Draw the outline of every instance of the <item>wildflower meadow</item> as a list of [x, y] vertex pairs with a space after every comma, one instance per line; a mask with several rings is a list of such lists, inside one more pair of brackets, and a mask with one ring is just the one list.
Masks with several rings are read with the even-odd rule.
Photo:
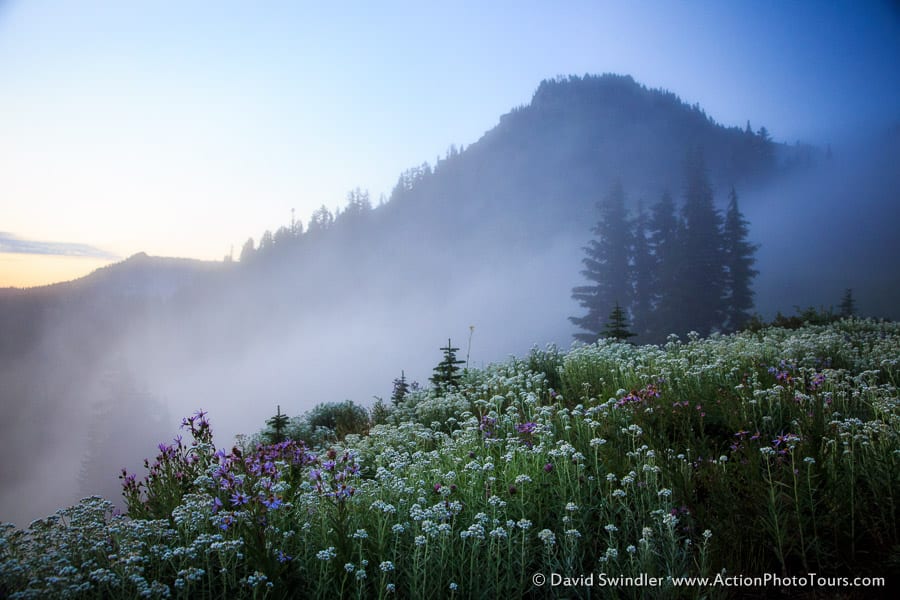
[[[109, 501], [94, 496], [20, 530], [6, 523], [0, 530], [0, 598], [270, 598], [739, 597], [747, 590], [705, 586], [673, 587], [667, 577], [765, 574], [894, 577], [900, 567], [900, 400], [898, 396], [900, 324], [850, 319], [824, 325], [669, 340], [664, 346], [637, 346], [605, 340], [564, 351], [550, 347], [482, 369], [467, 369], [456, 389], [413, 391], [370, 422], [366, 433], [329, 437], [317, 444], [288, 439], [277, 444], [217, 442], [213, 434], [215, 415], [200, 411], [183, 420], [184, 437], [160, 446], [143, 473], [121, 473], [127, 511], [118, 515]], [[591, 575], [662, 578], [660, 587], [559, 588], [537, 582], [535, 574]]]

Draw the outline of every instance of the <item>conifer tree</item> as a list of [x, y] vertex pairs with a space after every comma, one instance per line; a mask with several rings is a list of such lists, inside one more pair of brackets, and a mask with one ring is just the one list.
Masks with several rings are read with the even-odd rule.
[[631, 263], [631, 272], [633, 277], [632, 296], [632, 322], [639, 335], [644, 335], [648, 333], [652, 318], [653, 311], [655, 259], [650, 250], [647, 235], [647, 217], [639, 203], [638, 212], [633, 224]]
[[401, 403], [409, 392], [409, 385], [406, 380], [404, 371], [401, 369], [401, 377], [393, 380], [393, 388], [391, 398], [392, 403], [396, 406]]
[[685, 203], [682, 210], [683, 232], [681, 236], [678, 276], [675, 283], [679, 308], [684, 317], [679, 334], [693, 330], [706, 337], [714, 328], [722, 326], [724, 314], [725, 270], [723, 257], [722, 218], [713, 202], [713, 196], [702, 152], [697, 149], [688, 153], [686, 169]]
[[255, 254], [254, 241], [251, 236], [245, 243], [242, 247], [240, 255], [240, 263], [246, 263], [252, 260]]
[[636, 335], [629, 330], [625, 312], [617, 301], [614, 307], [610, 314], [603, 331], [604, 337], [615, 339], [619, 341], [626, 341], [627, 339]]
[[681, 255], [680, 239], [682, 226], [677, 215], [675, 204], [670, 192], [664, 192], [659, 202], [653, 207], [648, 225], [649, 235], [649, 250], [652, 257], [651, 284], [653, 288], [652, 301], [654, 315], [648, 327], [655, 339], [664, 338], [666, 334], [682, 330], [683, 306], [687, 300], [678, 296], [677, 278]]
[[456, 353], [460, 348], [453, 347], [448, 337], [448, 346], [440, 348], [444, 354], [444, 359], [433, 369], [433, 376], [429, 379], [435, 388], [443, 392], [447, 392], [450, 388], [458, 386], [461, 379], [460, 369], [459, 365], [465, 362], [456, 358]]
[[377, 425], [386, 424], [391, 411], [385, 404], [382, 398], [376, 396], [375, 401], [370, 411], [370, 421], [372, 425]]
[[280, 413], [280, 405], [277, 405], [277, 414], [265, 422], [269, 428], [266, 433], [266, 436], [271, 444], [276, 444], [285, 441], [286, 437], [284, 432], [288, 425], [289, 419], [287, 415]]
[[839, 306], [839, 314], [841, 318], [848, 318], [853, 317], [856, 313], [856, 307], [851, 288], [847, 288]]
[[583, 317], [569, 317], [570, 321], [586, 332], [574, 334], [576, 339], [589, 343], [595, 342], [603, 331], [606, 318], [620, 298], [627, 308], [631, 300], [631, 288], [629, 258], [631, 235], [625, 205], [625, 195], [621, 183], [617, 181], [604, 202], [598, 204], [600, 219], [592, 230], [596, 237], [588, 242], [584, 250], [587, 256], [582, 261], [585, 266], [581, 273], [591, 284], [573, 288], [572, 296], [587, 312]]
[[748, 242], [748, 223], [740, 211], [736, 191], [732, 188], [726, 213], [723, 231], [726, 294], [725, 301], [725, 320], [727, 329], [734, 331], [742, 329], [750, 319], [754, 293], [751, 286], [752, 279], [759, 273], [753, 267], [755, 260], [754, 254], [758, 246]]
[[327, 230], [332, 226], [335, 220], [334, 214], [323, 204], [320, 208], [315, 210], [312, 214], [307, 229], [307, 233], [314, 234]]
[[258, 251], [261, 254], [265, 253], [271, 250], [274, 246], [274, 236], [270, 230], [266, 230], [261, 237], [260, 240]]

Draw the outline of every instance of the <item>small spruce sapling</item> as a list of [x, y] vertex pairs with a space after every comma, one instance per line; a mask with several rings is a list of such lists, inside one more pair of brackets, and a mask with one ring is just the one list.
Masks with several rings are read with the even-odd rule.
[[374, 395], [375, 401], [370, 411], [370, 426], [386, 424], [391, 411], [382, 398]]
[[445, 392], [454, 387], [458, 386], [461, 379], [460, 366], [466, 362], [456, 358], [456, 353], [460, 348], [453, 347], [448, 337], [448, 346], [440, 348], [444, 354], [444, 359], [433, 369], [433, 376], [429, 379], [438, 391]]
[[275, 444], [285, 441], [286, 437], [284, 432], [288, 425], [289, 421], [288, 416], [280, 412], [280, 405], [277, 406], [277, 414], [265, 422], [269, 427], [266, 433], [266, 436], [270, 442], [270, 443]]
[[850, 318], [856, 315], [856, 307], [851, 288], [847, 288], [839, 306], [839, 314], [841, 318]]
[[611, 312], [603, 331], [604, 336], [610, 338], [620, 341], [627, 341], [627, 339], [636, 335], [628, 329], [628, 325], [625, 313], [617, 301], [614, 308]]
[[410, 391], [410, 387], [406, 380], [404, 371], [401, 369], [401, 377], [393, 380], [393, 390], [391, 396], [392, 405], [396, 406], [399, 405]]

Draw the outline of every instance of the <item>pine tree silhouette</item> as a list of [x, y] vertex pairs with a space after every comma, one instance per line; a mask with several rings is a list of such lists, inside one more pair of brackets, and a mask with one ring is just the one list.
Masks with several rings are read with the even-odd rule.
[[713, 195], [702, 151], [697, 149], [689, 152], [686, 164], [686, 178], [685, 201], [682, 212], [683, 218], [683, 233], [680, 245], [683, 254], [680, 258], [676, 288], [678, 307], [684, 318], [679, 335], [692, 330], [696, 331], [702, 336], [706, 336], [715, 328], [722, 327], [724, 312], [725, 270], [723, 254], [722, 218], [713, 202]]
[[748, 224], [738, 207], [738, 196], [732, 187], [723, 229], [724, 257], [726, 270], [725, 283], [726, 292], [725, 299], [725, 320], [727, 329], [733, 331], [741, 330], [750, 320], [754, 293], [750, 283], [759, 272], [752, 268], [755, 261], [754, 254], [759, 246], [747, 242]]
[[650, 250], [647, 234], [647, 215], [639, 203], [638, 212], [633, 224], [631, 262], [632, 282], [632, 323], [637, 331], [636, 335], [645, 336], [650, 332], [653, 313], [653, 304], [655, 292], [654, 285], [654, 277], [656, 269], [656, 260]]
[[631, 243], [631, 231], [628, 223], [624, 191], [620, 182], [616, 182], [604, 202], [598, 204], [600, 219], [592, 230], [596, 236], [584, 249], [587, 256], [582, 261], [586, 268], [580, 272], [591, 284], [573, 288], [572, 296], [588, 313], [581, 317], [569, 317], [570, 321], [587, 333], [575, 333], [575, 339], [589, 343], [594, 342], [602, 332], [606, 317], [619, 299], [624, 297], [625, 306], [629, 305], [631, 285], [629, 258]]
[[649, 249], [653, 258], [651, 279], [653, 288], [652, 303], [654, 311], [653, 317], [648, 325], [653, 339], [663, 338], [668, 334], [682, 329], [681, 320], [685, 317], [680, 307], [685, 301], [679, 297], [678, 273], [682, 252], [681, 242], [682, 225], [677, 215], [675, 203], [670, 193], [666, 191], [658, 202], [652, 209], [648, 226], [649, 234]]
[[841, 318], [849, 318], [854, 316], [857, 310], [851, 287], [847, 288], [839, 306], [839, 314]]

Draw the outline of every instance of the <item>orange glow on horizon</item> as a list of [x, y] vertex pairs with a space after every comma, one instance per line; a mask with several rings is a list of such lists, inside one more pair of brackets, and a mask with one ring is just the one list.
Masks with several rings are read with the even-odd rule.
[[40, 286], [77, 279], [86, 275], [97, 269], [116, 261], [105, 259], [52, 255], [44, 255], [9, 253], [0, 253], [0, 288], [7, 287], [16, 287], [20, 288]]

